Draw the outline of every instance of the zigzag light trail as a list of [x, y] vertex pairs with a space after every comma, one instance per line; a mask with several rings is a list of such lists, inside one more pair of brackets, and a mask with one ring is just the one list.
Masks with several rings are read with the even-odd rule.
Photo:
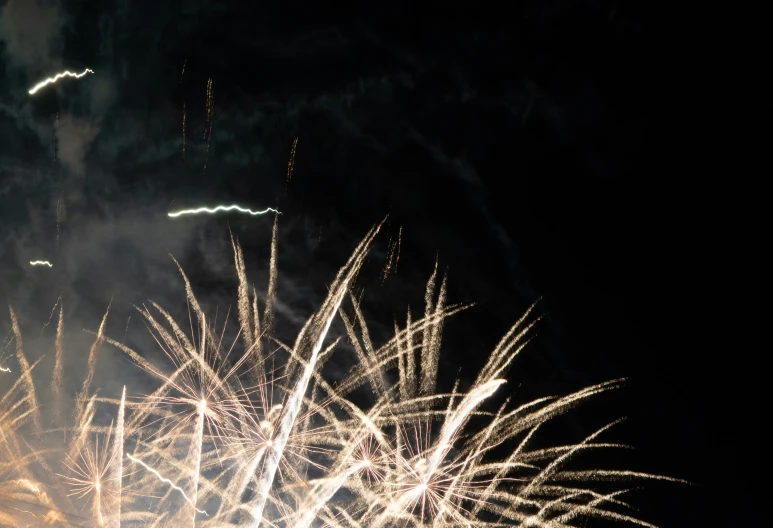
[[83, 72], [79, 74], [68, 71], [65, 71], [57, 74], [53, 77], [48, 78], [42, 81], [29, 90], [28, 94], [33, 95], [41, 89], [50, 84], [54, 84], [64, 77], [70, 77], [78, 79], [90, 73], [93, 74], [94, 72], [93, 70], [86, 68]]
[[41, 265], [45, 265], [49, 267], [53, 267], [53, 265], [48, 261], [41, 260], [37, 260], [35, 261], [30, 261], [30, 265], [35, 266]]
[[132, 461], [142, 466], [147, 470], [156, 476], [160, 481], [169, 485], [174, 489], [179, 492], [188, 503], [193, 506], [196, 511], [203, 514], [208, 515], [206, 511], [197, 509], [194, 504], [192, 500], [186, 495], [185, 491], [170, 480], [164, 477], [156, 470], [146, 464], [142, 461], [132, 456], [127, 454], [126, 456]]
[[277, 214], [281, 214], [279, 211], [273, 208], [267, 208], [261, 211], [253, 211], [249, 209], [243, 208], [237, 205], [227, 205], [229, 206], [220, 205], [213, 208], [203, 207], [191, 209], [187, 209], [172, 213], [168, 213], [168, 216], [174, 218], [184, 215], [193, 215], [205, 213], [208, 214], [214, 214], [218, 212], [223, 212], [236, 211], [254, 216], [266, 214], [270, 212], [273, 212]]

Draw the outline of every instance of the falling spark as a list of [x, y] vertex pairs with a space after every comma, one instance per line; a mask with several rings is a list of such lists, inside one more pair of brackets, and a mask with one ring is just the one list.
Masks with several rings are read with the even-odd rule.
[[0, 372], [4, 372], [9, 373], [11, 372], [11, 369], [2, 367], [0, 367]]
[[81, 78], [89, 73], [93, 74], [95, 72], [93, 70], [86, 68], [83, 72], [79, 74], [66, 71], [56, 74], [54, 77], [48, 78], [34, 86], [28, 93], [33, 96], [37, 91], [50, 84], [56, 83], [60, 78], [66, 77]]
[[214, 101], [213, 80], [210, 78], [207, 83], [206, 90], [206, 121], [207, 125], [205, 126], [204, 135], [203, 139], [208, 139], [211, 135], [211, 121], [213, 113], [214, 107]]
[[131, 315], [128, 316], [124, 335], [122, 342], [125, 343], [128, 334], [128, 330], [131, 319]]
[[288, 163], [287, 173], [286, 188], [289, 183], [294, 169], [295, 161], [296, 150], [299, 137], [296, 137], [292, 144], [290, 156]]
[[182, 152], [183, 158], [185, 158], [186, 140], [186, 104], [184, 101], [183, 105], [182, 128]]
[[179, 492], [186, 501], [199, 513], [207, 515], [209, 514], [206, 511], [197, 509], [194, 504], [184, 491], [184, 490], [179, 487], [171, 481], [162, 476], [160, 473], [140, 460], [132, 456], [127, 454], [126, 456], [132, 461], [144, 467], [148, 471], [155, 475], [160, 481], [171, 486], [174, 489]]
[[402, 226], [399, 227], [397, 240], [393, 242], [390, 239], [387, 255], [387, 259], [382, 274], [382, 286], [390, 273], [395, 273], [397, 270], [397, 265], [399, 261], [401, 246], [401, 240]]
[[48, 261], [39, 260], [37, 261], [30, 261], [30, 264], [33, 266], [41, 265], [45, 265], [49, 267], [52, 267], [52, 264]]
[[222, 211], [230, 211], [235, 210], [239, 212], [249, 214], [253, 216], [265, 214], [269, 212], [273, 212], [277, 214], [281, 214], [278, 210], [271, 208], [267, 208], [261, 211], [253, 211], [249, 209], [242, 208], [236, 205], [231, 205], [227, 206], [217, 206], [213, 208], [202, 207], [193, 209], [187, 209], [172, 213], [168, 213], [168, 216], [174, 218], [184, 215], [205, 213], [212, 214]]
[[205, 172], [207, 167], [212, 133], [214, 105], [214, 97], [213, 80], [210, 78], [207, 83], [206, 94], [206, 119], [203, 139], [207, 141], [207, 146], [204, 164], [202, 174]]
[[56, 247], [58, 250], [60, 231], [60, 227], [63, 217], [64, 212], [62, 200], [63, 195], [61, 191], [57, 199], [56, 210]]
[[180, 79], [179, 83], [182, 83], [183, 77], [185, 72], [185, 68], [187, 63], [187, 57], [184, 61], [182, 68]]

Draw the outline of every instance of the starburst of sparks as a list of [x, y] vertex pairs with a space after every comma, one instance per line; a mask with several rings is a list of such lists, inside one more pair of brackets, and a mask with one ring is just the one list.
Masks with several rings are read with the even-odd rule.
[[[385, 342], [375, 343], [353, 286], [381, 226], [370, 231], [332, 282], [326, 299], [301, 329], [292, 345], [277, 339], [275, 307], [278, 241], [275, 221], [271, 247], [268, 289], [261, 302], [247, 277], [242, 250], [232, 238], [238, 284], [235, 334], [206, 314], [181, 268], [191, 318], [189, 331], [156, 302], [137, 309], [163, 354], [162, 361], [105, 335], [106, 312], [89, 352], [84, 381], [73, 394], [63, 382], [63, 311], [60, 303], [52, 377], [45, 374], [45, 358], [27, 359], [15, 311], [10, 311], [18, 376], [0, 378], [0, 524], [19, 527], [32, 525], [129, 527], [340, 528], [453, 528], [523, 527], [568, 528], [593, 518], [652, 527], [628, 512], [621, 497], [627, 490], [599, 488], [601, 481], [677, 480], [631, 471], [571, 469], [572, 461], [586, 451], [626, 447], [597, 440], [615, 421], [574, 444], [541, 446], [537, 432], [542, 425], [594, 396], [620, 387], [621, 379], [594, 385], [560, 397], [546, 397], [511, 408], [509, 400], [492, 409], [494, 395], [503, 392], [508, 370], [529, 341], [536, 319], [529, 310], [503, 337], [467, 390], [438, 391], [438, 369], [444, 321], [468, 307], [446, 303], [446, 279], [438, 276], [437, 264], [426, 286], [424, 316], [415, 319], [409, 311]], [[101, 343], [111, 344], [157, 382], [149, 394], [135, 397], [97, 395], [97, 360]], [[335, 354], [354, 354], [357, 360], [352, 370], [335, 384], [323, 375], [322, 365]], [[204, 208], [178, 212], [173, 215], [217, 212]], [[374, 397], [364, 399], [356, 395], [365, 387]]]
[[41, 89], [50, 84], [54, 84], [64, 77], [70, 77], [78, 79], [90, 73], [93, 74], [94, 72], [93, 70], [86, 68], [83, 72], [79, 74], [68, 71], [58, 73], [53, 77], [48, 78], [40, 82], [28, 91], [29, 95], [33, 95]]

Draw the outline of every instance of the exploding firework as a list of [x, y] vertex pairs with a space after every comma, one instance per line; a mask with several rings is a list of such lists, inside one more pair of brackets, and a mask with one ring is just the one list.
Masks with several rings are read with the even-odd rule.
[[[56, 364], [49, 389], [42, 386], [41, 359], [28, 360], [15, 312], [10, 312], [17, 367], [0, 379], [0, 525], [31, 525], [137, 527], [270, 527], [274, 528], [455, 527], [524, 526], [562, 528], [595, 518], [652, 526], [625, 513], [624, 490], [600, 491], [594, 482], [667, 478], [648, 474], [607, 470], [572, 470], [569, 465], [580, 452], [621, 446], [596, 441], [612, 423], [575, 444], [536, 448], [535, 433], [540, 426], [587, 399], [620, 386], [619, 380], [588, 387], [563, 397], [547, 397], [511, 408], [508, 402], [491, 412], [491, 396], [504, 390], [506, 373], [527, 342], [536, 319], [529, 311], [504, 335], [467, 391], [439, 392], [436, 387], [443, 326], [447, 318], [468, 307], [446, 303], [446, 280], [433, 271], [426, 288], [424, 317], [394, 324], [394, 335], [379, 347], [374, 344], [353, 286], [380, 226], [368, 233], [331, 284], [327, 298], [301, 329], [293, 345], [278, 341], [274, 330], [277, 263], [277, 225], [275, 221], [268, 290], [260, 310], [257, 293], [249, 286], [241, 247], [233, 240], [238, 285], [237, 314], [239, 337], [226, 345], [225, 330], [211, 323], [181, 268], [192, 318], [189, 333], [161, 306], [152, 302], [137, 309], [167, 359], [161, 363], [104, 334], [104, 318], [89, 353], [86, 376], [70, 407], [75, 410], [66, 423], [62, 416], [62, 308], [56, 338]], [[103, 343], [112, 345], [158, 382], [150, 394], [139, 397], [100, 397], [94, 391], [97, 353]], [[354, 352], [358, 361], [345, 378], [335, 385], [322, 374], [322, 366], [332, 354]], [[354, 392], [367, 388], [376, 396], [365, 406]], [[343, 322], [344, 335], [333, 339], [331, 327], [336, 318]], [[51, 406], [40, 402], [51, 394]]]

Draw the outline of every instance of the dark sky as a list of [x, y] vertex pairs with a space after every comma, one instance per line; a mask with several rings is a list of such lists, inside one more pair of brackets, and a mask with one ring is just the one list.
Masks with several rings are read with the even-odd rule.
[[[449, 325], [442, 373], [471, 378], [483, 355], [534, 300], [541, 297], [538, 336], [509, 377], [524, 398], [563, 392], [612, 378], [629, 377], [629, 386], [614, 397], [590, 403], [570, 426], [585, 433], [620, 416], [629, 417], [614, 438], [638, 447], [625, 465], [693, 481], [695, 486], [654, 483], [634, 496], [643, 519], [661, 526], [745, 526], [761, 524], [762, 492], [755, 479], [761, 453], [762, 343], [753, 337], [762, 324], [761, 266], [764, 195], [751, 182], [768, 179], [771, 106], [761, 67], [764, 31], [752, 15], [728, 16], [714, 26], [646, 2], [538, 1], [456, 7], [440, 2], [341, 3], [334, 10], [312, 2], [243, 2], [112, 0], [47, 3], [36, 0], [10, 0], [0, 6], [0, 301], [12, 303], [31, 327], [45, 320], [61, 291], [76, 327], [94, 328], [111, 297], [119, 308], [115, 328], [122, 329], [131, 303], [150, 298], [179, 303], [179, 282], [168, 252], [178, 257], [202, 295], [216, 301], [230, 298], [233, 277], [227, 227], [240, 237], [258, 284], [263, 284], [272, 219], [229, 216], [170, 220], [165, 213], [179, 207], [225, 202], [280, 209], [280, 294], [285, 319], [298, 322], [309, 315], [338, 268], [370, 226], [389, 215], [365, 296], [374, 325], [389, 329], [394, 313], [404, 315], [406, 302], [418, 309], [436, 255], [449, 277], [451, 302], [474, 301], [479, 304]], [[403, 227], [398, 272], [381, 284], [377, 277], [388, 241]], [[26, 91], [40, 79], [63, 69], [80, 71], [87, 66], [97, 72], [80, 80], [65, 80], [30, 97]], [[211, 139], [207, 142], [206, 92], [211, 78], [214, 96]], [[294, 138], [298, 143], [293, 176], [287, 181], [287, 163]], [[53, 260], [53, 269], [30, 268], [29, 259]]]

